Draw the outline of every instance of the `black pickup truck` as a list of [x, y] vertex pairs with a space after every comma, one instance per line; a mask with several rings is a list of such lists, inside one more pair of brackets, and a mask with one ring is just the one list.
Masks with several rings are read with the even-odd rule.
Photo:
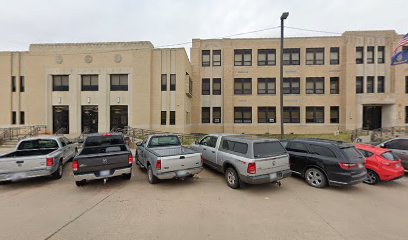
[[80, 186], [84, 184], [89, 180], [100, 179], [104, 179], [104, 181], [109, 178], [117, 176], [123, 176], [123, 178], [128, 180], [131, 178], [133, 161], [133, 156], [127, 145], [125, 144], [123, 135], [120, 133], [106, 133], [104, 134], [91, 134], [87, 136], [83, 144], [83, 148], [75, 158], [72, 163], [72, 168], [76, 185]]

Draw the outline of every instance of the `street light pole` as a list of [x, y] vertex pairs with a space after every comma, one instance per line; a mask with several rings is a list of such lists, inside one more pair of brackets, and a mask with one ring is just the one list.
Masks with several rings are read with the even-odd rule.
[[281, 134], [280, 138], [283, 139], [284, 137], [284, 128], [283, 109], [283, 52], [284, 46], [283, 48], [284, 40], [284, 20], [288, 17], [289, 13], [288, 12], [284, 12], [281, 16], [280, 18], [281, 22], [281, 35], [280, 54], [280, 116], [281, 130]]

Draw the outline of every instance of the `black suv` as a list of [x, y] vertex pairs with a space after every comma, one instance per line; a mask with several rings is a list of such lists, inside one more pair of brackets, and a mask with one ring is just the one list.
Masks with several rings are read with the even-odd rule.
[[320, 188], [324, 187], [328, 184], [334, 186], [342, 186], [360, 183], [366, 178], [365, 159], [356, 149], [353, 145], [340, 142], [317, 139], [298, 139], [294, 140], [283, 141], [282, 143], [290, 154], [290, 167], [294, 174], [298, 174], [304, 178], [308, 184], [314, 187]]

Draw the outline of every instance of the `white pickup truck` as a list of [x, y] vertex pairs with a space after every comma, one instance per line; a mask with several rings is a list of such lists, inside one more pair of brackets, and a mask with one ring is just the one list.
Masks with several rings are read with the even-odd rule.
[[64, 137], [56, 136], [43, 136], [39, 137], [33, 137], [24, 139], [19, 142], [18, 143], [15, 151], [0, 156], [0, 182], [7, 182], [22, 179], [44, 176], [50, 176], [54, 179], [58, 179], [62, 177], [64, 164], [75, 156], [77, 152], [77, 145], [72, 143]]

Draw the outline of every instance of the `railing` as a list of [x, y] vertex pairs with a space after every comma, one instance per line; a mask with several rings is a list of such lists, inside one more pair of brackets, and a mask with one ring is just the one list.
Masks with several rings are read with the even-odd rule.
[[352, 142], [358, 142], [358, 140], [362, 138], [361, 137], [365, 136], [369, 138], [371, 142], [379, 142], [388, 139], [401, 136], [408, 136], [408, 126], [397, 126], [393, 127], [382, 128], [371, 130], [357, 129], [352, 131], [351, 139], [352, 137]]
[[46, 133], [46, 126], [44, 125], [36, 125], [34, 126], [24, 126], [18, 127], [0, 128], [0, 146], [4, 141], [13, 140], [19, 140], [26, 137], [35, 136], [39, 135], [41, 133]]
[[63, 135], [66, 131], [67, 129], [63, 127], [59, 129], [53, 134], [56, 135]]

